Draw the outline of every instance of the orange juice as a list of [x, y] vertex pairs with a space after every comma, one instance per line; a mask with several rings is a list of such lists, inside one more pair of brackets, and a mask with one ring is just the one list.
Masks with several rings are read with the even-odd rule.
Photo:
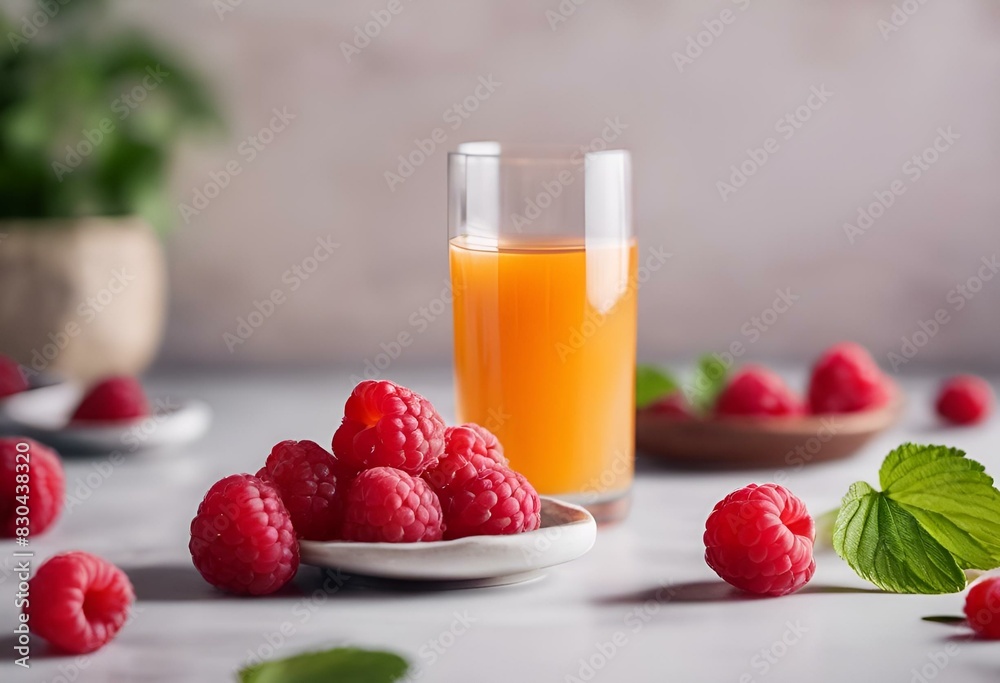
[[482, 246], [463, 236], [450, 241], [450, 265], [454, 293], [455, 359], [459, 421], [480, 423], [498, 435], [513, 468], [523, 473], [541, 494], [562, 496], [588, 503], [619, 498], [630, 488], [633, 471], [634, 435], [634, 378], [636, 343], [636, 316], [637, 248], [634, 241], [581, 244], [577, 242]]

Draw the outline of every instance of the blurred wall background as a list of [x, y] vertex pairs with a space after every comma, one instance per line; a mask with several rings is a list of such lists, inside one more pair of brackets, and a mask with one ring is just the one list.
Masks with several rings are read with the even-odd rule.
[[[174, 194], [181, 228], [170, 236], [171, 312], [162, 364], [335, 364], [360, 372], [405, 331], [414, 338], [395, 363], [449, 362], [451, 348], [445, 217], [446, 152], [462, 141], [480, 139], [587, 144], [603, 133], [634, 152], [637, 231], [651, 271], [640, 292], [640, 359], [682, 359], [742, 342], [747, 357], [809, 359], [826, 343], [849, 337], [868, 345], [887, 368], [891, 353], [914, 356], [900, 371], [936, 364], [997, 368], [1000, 330], [1000, 277], [993, 277], [1000, 241], [1000, 6], [994, 0], [608, 1], [370, 0], [332, 3], [319, 0], [135, 0], [111, 3], [113, 20], [144, 26], [206, 72], [231, 124], [227, 140], [188, 146], [175, 172]], [[419, 149], [438, 127], [446, 138], [400, 182], [387, 182], [386, 172], [401, 174], [400, 159]], [[256, 308], [271, 313], [245, 340], [231, 337]], [[869, 224], [858, 209], [893, 199]], [[740, 188], [731, 166], [752, 171]], [[260, 305], [277, 289], [279, 304]]]

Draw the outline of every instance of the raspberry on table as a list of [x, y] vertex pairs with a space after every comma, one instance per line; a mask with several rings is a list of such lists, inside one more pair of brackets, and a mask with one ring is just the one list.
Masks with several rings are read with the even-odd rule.
[[964, 610], [969, 625], [978, 636], [987, 639], [1000, 639], [1000, 576], [987, 576], [974, 583], [967, 595]]
[[747, 365], [734, 375], [717, 398], [714, 410], [716, 415], [735, 416], [787, 416], [803, 414], [804, 409], [800, 400], [787, 386], [777, 374], [761, 366]]
[[461, 483], [446, 494], [443, 502], [446, 526], [445, 537], [451, 539], [477, 535], [504, 535], [536, 530], [540, 527], [540, 499], [536, 491], [521, 474], [507, 468], [499, 466], [483, 470], [474, 478]]
[[238, 594], [263, 595], [277, 591], [294, 577], [299, 564], [299, 549], [291, 519], [275, 488], [250, 474], [235, 474], [220, 480], [210, 488], [200, 505], [190, 527], [191, 536], [189, 547], [195, 567], [209, 583], [223, 590]]
[[725, 581], [742, 590], [760, 595], [781, 596], [798, 590], [810, 580], [815, 571], [813, 548], [815, 533], [814, 523], [802, 501], [778, 484], [751, 484], [730, 494], [716, 505], [707, 521], [704, 536], [707, 564]]
[[6, 356], [0, 355], [0, 399], [24, 391], [30, 387], [24, 376], [19, 365], [14, 361]]
[[892, 383], [884, 374], [864, 347], [852, 342], [845, 342], [830, 347], [819, 359], [813, 367], [808, 393], [809, 406], [812, 413], [843, 413], [860, 411], [879, 407], [888, 403], [892, 396]]
[[444, 435], [444, 451], [435, 465], [424, 472], [423, 477], [439, 493], [474, 478], [484, 469], [494, 467], [507, 467], [507, 461], [496, 437], [486, 429], [474, 424], [467, 424], [462, 426], [446, 428]]
[[444, 448], [444, 422], [430, 402], [419, 394], [388, 381], [367, 380], [358, 384], [346, 402], [344, 419], [333, 438], [332, 448], [339, 461], [355, 471], [376, 467], [392, 467], [416, 476], [435, 465]]
[[343, 490], [348, 482], [348, 476], [341, 471], [333, 455], [313, 441], [298, 441], [286, 440], [274, 446], [263, 469], [257, 474], [258, 478], [275, 487], [291, 518], [293, 526], [299, 537], [311, 540], [331, 540], [339, 536], [343, 513]]
[[58, 518], [65, 502], [65, 476], [61, 461], [55, 451], [30, 439], [19, 437], [9, 438], [0, 438], [0, 537], [12, 538], [16, 536], [18, 512], [19, 507], [28, 507], [29, 535], [43, 534]]
[[148, 401], [141, 383], [136, 378], [125, 376], [108, 377], [90, 388], [74, 412], [71, 419], [78, 422], [93, 421], [116, 421], [134, 419], [148, 416], [150, 412]]
[[74, 654], [85, 654], [99, 649], [115, 637], [125, 623], [134, 599], [133, 587], [125, 573], [110, 562], [86, 552], [74, 551], [53, 556], [43, 563], [29, 582], [30, 598], [24, 603], [23, 611], [28, 617], [29, 629], [63, 651]]
[[979, 377], [971, 375], [957, 375], [947, 380], [940, 388], [936, 402], [936, 409], [938, 414], [947, 421], [958, 425], [968, 425], [980, 422], [986, 418], [992, 410], [994, 399], [993, 391], [989, 383]]
[[424, 480], [397, 469], [386, 467], [376, 467], [364, 471], [358, 475], [347, 491], [342, 535], [344, 540], [360, 542], [379, 542], [402, 543], [442, 540], [443, 520], [440, 502], [436, 494]]

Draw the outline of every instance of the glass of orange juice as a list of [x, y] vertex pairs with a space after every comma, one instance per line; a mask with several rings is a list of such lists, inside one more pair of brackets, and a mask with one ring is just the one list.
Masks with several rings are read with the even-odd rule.
[[466, 143], [449, 156], [449, 233], [450, 268], [454, 299], [454, 342], [458, 421], [478, 422], [498, 435], [513, 468], [523, 473], [540, 493], [584, 504], [601, 520], [621, 519], [627, 513], [634, 458], [637, 250], [632, 226], [630, 156], [623, 150], [592, 151], [585, 148], [528, 148], [496, 143]]

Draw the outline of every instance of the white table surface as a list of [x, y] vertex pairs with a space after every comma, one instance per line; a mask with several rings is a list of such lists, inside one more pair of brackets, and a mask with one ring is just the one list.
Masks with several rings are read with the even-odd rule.
[[[668, 470], [640, 458], [632, 514], [626, 523], [601, 530], [595, 548], [581, 560], [551, 570], [543, 579], [524, 585], [444, 592], [405, 592], [368, 587], [353, 579], [331, 594], [322, 592], [319, 571], [304, 566], [291, 594], [261, 599], [232, 598], [212, 590], [193, 569], [187, 549], [189, 521], [206, 489], [223, 475], [258, 469], [273, 443], [289, 437], [329, 442], [350, 387], [346, 374], [301, 373], [246, 376], [192, 375], [152, 379], [151, 391], [205, 398], [215, 409], [214, 427], [202, 442], [175, 452], [133, 456], [109, 470], [102, 458], [67, 461], [68, 491], [80, 501], [48, 534], [32, 539], [37, 561], [61, 550], [82, 549], [101, 555], [128, 570], [139, 596], [134, 617], [112, 644], [87, 658], [54, 657], [35, 639], [30, 671], [13, 665], [11, 636], [1, 636], [0, 681], [227, 681], [254, 652], [281, 656], [340, 643], [399, 651], [418, 666], [423, 681], [531, 682], [600, 681], [820, 682], [825, 681], [1000, 681], [1000, 644], [969, 641], [963, 628], [921, 621], [924, 615], [960, 615], [963, 596], [901, 596], [876, 593], [831, 552], [819, 554], [816, 577], [800, 594], [778, 599], [747, 599], [729, 590], [704, 563], [701, 538], [704, 521], [715, 502], [738, 486], [780, 478], [816, 513], [833, 508], [851, 483], [861, 478], [875, 483], [882, 456], [903, 440], [944, 443], [965, 449], [995, 474], [1000, 473], [1000, 416], [975, 429], [942, 429], [930, 414], [930, 381], [906, 381], [911, 402], [902, 426], [877, 439], [850, 461], [784, 472], [688, 473]], [[448, 419], [454, 410], [448, 371], [394, 374], [394, 378], [428, 396]], [[0, 572], [0, 628], [9, 635], [15, 622], [13, 576]], [[0, 542], [0, 557], [9, 568], [13, 542]], [[582, 666], [584, 660], [598, 665], [592, 673]]]

